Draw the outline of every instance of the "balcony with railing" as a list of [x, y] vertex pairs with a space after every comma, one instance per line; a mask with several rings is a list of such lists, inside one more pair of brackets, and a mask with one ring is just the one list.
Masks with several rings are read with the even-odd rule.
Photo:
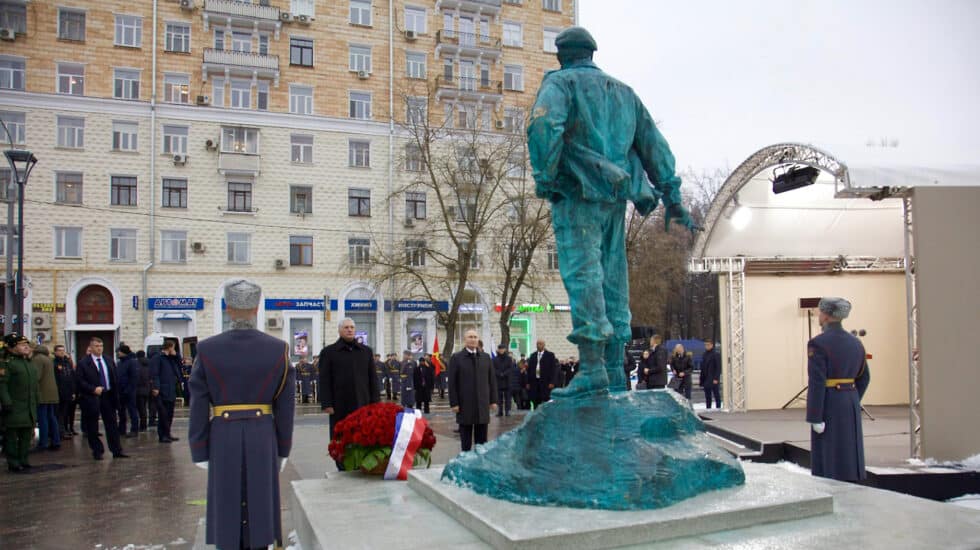
[[223, 151], [219, 153], [218, 166], [219, 173], [223, 175], [244, 176], [255, 177], [259, 175], [261, 156], [257, 154], [251, 154]]
[[277, 39], [281, 24], [279, 8], [271, 6], [237, 0], [205, 0], [202, 15], [204, 23], [204, 31], [208, 30], [209, 24], [220, 25], [237, 25], [260, 30], [267, 30], [274, 31]]
[[279, 76], [279, 57], [275, 55], [266, 55], [257, 53], [205, 48], [203, 56], [203, 69], [206, 80], [208, 75], [223, 76], [239, 76], [265, 78], [273, 79], [278, 86]]
[[436, 78], [437, 88], [436, 95], [437, 99], [455, 99], [478, 100], [495, 102], [502, 99], [502, 83], [499, 81], [480, 78], [455, 75], [441, 75]]
[[443, 29], [436, 32], [437, 45], [436, 50], [437, 56], [444, 54], [452, 55], [457, 53], [462, 56], [493, 60], [498, 59], [502, 52], [502, 43], [500, 37], [483, 34], [461, 32], [450, 29]]
[[468, 12], [484, 14], [497, 15], [501, 8], [502, 0], [437, 0], [436, 5], [436, 12], [447, 10], [458, 9], [462, 12]]

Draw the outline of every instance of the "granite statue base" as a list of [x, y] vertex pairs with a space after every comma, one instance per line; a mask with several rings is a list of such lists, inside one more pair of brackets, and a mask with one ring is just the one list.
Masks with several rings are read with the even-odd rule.
[[450, 461], [443, 470], [443, 480], [488, 496], [517, 503], [611, 510], [635, 510], [661, 508], [708, 491], [737, 486], [745, 482], [741, 464], [711, 439], [685, 399], [671, 389], [633, 392], [595, 393], [555, 398], [528, 415], [521, 426]]

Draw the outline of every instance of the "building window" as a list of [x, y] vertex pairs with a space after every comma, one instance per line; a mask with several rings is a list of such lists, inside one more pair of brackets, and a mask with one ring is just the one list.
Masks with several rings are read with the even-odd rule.
[[12, 139], [15, 144], [24, 144], [26, 141], [26, 114], [20, 112], [0, 111], [0, 119], [6, 127], [10, 134], [9, 138], [4, 132], [3, 138]]
[[56, 202], [64, 204], [74, 204], [78, 205], [82, 204], [83, 196], [83, 174], [79, 172], [58, 172], [56, 175]]
[[58, 15], [58, 38], [63, 40], [80, 41], [85, 41], [86, 17], [86, 12], [67, 9], [63, 8], [59, 8]]
[[13, 29], [15, 33], [26, 34], [26, 4], [4, 3], [0, 5], [0, 27], [5, 28]]
[[406, 240], [405, 242], [406, 264], [412, 267], [425, 267], [426, 248], [426, 244], [424, 240]]
[[251, 81], [231, 80], [231, 94], [229, 107], [237, 109], [249, 109], [251, 106], [251, 89], [252, 85]]
[[561, 0], [542, 0], [542, 5], [544, 10], [551, 11], [561, 12]]
[[311, 164], [313, 161], [313, 143], [314, 139], [313, 135], [291, 134], [291, 160], [295, 163]]
[[231, 32], [231, 51], [245, 53], [250, 53], [252, 44], [252, 34], [245, 32]]
[[25, 84], [25, 61], [21, 59], [7, 58], [0, 57], [0, 89], [18, 90], [23, 91]]
[[229, 182], [227, 193], [227, 210], [233, 212], [252, 212], [252, 184], [247, 182]]
[[111, 176], [111, 205], [116, 206], [137, 206], [137, 178], [130, 176]]
[[112, 147], [114, 151], [127, 151], [134, 152], [138, 150], [138, 123], [130, 122], [113, 122]]
[[352, 237], [348, 239], [349, 257], [349, 263], [353, 266], [365, 266], [370, 264], [370, 240], [365, 238], [356, 238]]
[[543, 31], [543, 51], [549, 53], [557, 53], [557, 48], [555, 41], [560, 31], [556, 29], [545, 28]]
[[68, 148], [82, 148], [84, 145], [84, 118], [57, 116], [57, 146]]
[[168, 74], [164, 76], [164, 101], [170, 103], [189, 104], [189, 93], [190, 77], [187, 75], [178, 75]]
[[261, 55], [265, 56], [269, 55], [269, 34], [265, 33], [259, 34], [258, 41], [259, 48], [258, 53]]
[[142, 41], [142, 18], [137, 16], [119, 15], [115, 15], [115, 37], [114, 44], [118, 46], [137, 47], [141, 47]]
[[265, 81], [259, 81], [256, 85], [256, 96], [257, 100], [256, 105], [257, 110], [265, 111], [268, 110], [269, 90], [269, 82]]
[[55, 258], [80, 258], [82, 255], [82, 227], [54, 227], [55, 235]]
[[350, 0], [350, 23], [356, 25], [371, 26], [371, 0]]
[[[5, 225], [0, 226], [0, 257], [6, 257], [7, 231], [7, 226]], [[12, 248], [12, 253], [15, 258], [17, 256], [19, 248], [19, 236], [15, 234], [13, 237]]]
[[169, 52], [173, 52], [190, 53], [190, 25], [181, 23], [166, 23], [165, 49]]
[[251, 264], [250, 252], [251, 244], [251, 234], [247, 233], [239, 233], [231, 232], [227, 234], [227, 262], [234, 264]]
[[409, 78], [422, 79], [426, 78], [426, 53], [408, 52], [406, 54], [406, 73]]
[[350, 140], [349, 143], [349, 166], [354, 167], [370, 167], [370, 141]]
[[114, 97], [118, 99], [135, 100], [139, 100], [140, 88], [140, 71], [131, 69], [114, 69]]
[[294, 16], [301, 15], [305, 15], [309, 17], [315, 17], [314, 6], [314, 0], [291, 0], [290, 11]]
[[295, 38], [290, 38], [290, 65], [313, 67], [313, 40], [309, 39]]
[[351, 188], [348, 191], [349, 216], [366, 217], [370, 217], [370, 199], [371, 193], [369, 189]]
[[519, 23], [505, 21], [503, 24], [503, 46], [522, 47], [523, 45], [523, 40], [522, 25]]
[[188, 127], [184, 126], [163, 125], [163, 153], [168, 154], [187, 154]]
[[517, 108], [505, 108], [504, 115], [504, 130], [511, 133], [522, 133], [524, 130], [524, 123], [525, 117], [523, 109]]
[[295, 266], [313, 266], [313, 236], [290, 236], [290, 265]]
[[290, 93], [290, 113], [296, 114], [307, 115], [313, 113], [313, 88], [309, 86], [290, 85], [289, 91]]
[[426, 218], [426, 196], [425, 192], [407, 192], [406, 197], [406, 218], [412, 219], [421, 220]]
[[412, 172], [419, 172], [423, 171], [423, 160], [420, 146], [415, 143], [410, 143], [406, 145], [405, 156], [405, 170]]
[[136, 262], [137, 234], [137, 229], [110, 229], [110, 260], [118, 262]]
[[410, 97], [406, 99], [407, 108], [406, 119], [409, 124], [425, 124], [427, 117], [427, 98], [423, 97]]
[[14, 184], [12, 171], [8, 168], [0, 168], [0, 200], [4, 201], [15, 200], [17, 193], [16, 188]]
[[404, 9], [405, 19], [405, 30], [414, 32], [417, 34], [422, 34], [426, 32], [426, 21], [427, 17], [426, 10], [423, 8], [406, 6]]
[[57, 92], [61, 94], [76, 95], [80, 96], [84, 95], [84, 65], [71, 63], [57, 63]]
[[508, 156], [506, 175], [510, 178], [523, 178], [525, 174], [525, 170], [524, 155], [522, 151]]
[[258, 154], [258, 130], [253, 128], [233, 127], [223, 127], [222, 132], [222, 152], [229, 153], [235, 153]]
[[162, 207], [171, 208], [187, 208], [188, 185], [186, 179], [164, 178], [162, 188]]
[[371, 119], [371, 94], [363, 92], [350, 92], [349, 97], [349, 114], [350, 118], [359, 119]]
[[161, 261], [171, 263], [181, 263], [186, 262], [187, 232], [185, 231], [161, 230]]
[[557, 249], [555, 245], [548, 245], [546, 250], [547, 258], [547, 269], [550, 270], [555, 271], [559, 270], [558, 257]]
[[311, 214], [313, 205], [312, 194], [312, 186], [290, 186], [290, 212], [296, 214]]
[[504, 89], [515, 91], [523, 91], [523, 67], [514, 65], [505, 65], [504, 70]]
[[224, 51], [225, 37], [225, 32], [224, 28], [215, 28], [214, 33], [214, 42], [213, 40], [214, 49], [220, 51]]
[[211, 101], [213, 106], [220, 107], [225, 107], [225, 79], [221, 78], [214, 78], [212, 81], [212, 94]]
[[369, 73], [371, 72], [371, 61], [372, 53], [370, 47], [350, 45], [349, 48], [349, 70], [359, 72], [363, 71]]
[[[470, 246], [470, 241], [466, 240], [459, 240], [459, 248], [458, 265], [465, 265], [467, 251]], [[471, 269], [479, 269], [480, 265], [476, 245], [474, 245], [469, 257], [469, 265]]]

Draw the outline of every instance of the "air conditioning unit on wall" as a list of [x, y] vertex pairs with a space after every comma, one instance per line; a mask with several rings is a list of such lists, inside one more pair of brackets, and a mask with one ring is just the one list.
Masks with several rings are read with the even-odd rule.
[[278, 270], [282, 270], [286, 268], [286, 264], [285, 260], [281, 259], [276, 259], [274, 263], [274, 267]]
[[405, 36], [407, 40], [412, 41], [416, 40], [417, 36], [417, 35], [416, 31], [412, 30], [406, 30], [405, 32]]
[[50, 328], [52, 323], [51, 314], [43, 312], [39, 312], [32, 315], [32, 324], [35, 330], [45, 330]]
[[363, 71], [358, 71], [357, 75], [359, 79], [368, 79], [370, 76], [370, 72], [366, 71], [361, 70]]
[[187, 160], [187, 155], [185, 154], [175, 154], [173, 157], [173, 163], [176, 165], [182, 165], [186, 164]]
[[189, 11], [193, 10], [195, 6], [193, 0], [180, 0], [180, 5], [181, 9]]
[[280, 20], [284, 22], [290, 22], [293, 20], [293, 16], [288, 12], [281, 12], [280, 15]]
[[282, 324], [281, 319], [277, 317], [271, 317], [267, 319], [267, 327], [270, 329], [277, 329], [281, 328]]
[[16, 31], [12, 28], [0, 28], [0, 40], [10, 41], [14, 41], [16, 38]]

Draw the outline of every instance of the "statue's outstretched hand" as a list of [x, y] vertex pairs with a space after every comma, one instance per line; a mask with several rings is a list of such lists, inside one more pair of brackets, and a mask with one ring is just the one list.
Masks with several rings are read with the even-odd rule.
[[703, 231], [703, 228], [696, 224], [692, 219], [686, 208], [681, 203], [674, 203], [666, 206], [665, 218], [665, 232], [669, 232], [670, 223], [672, 219], [678, 224], [683, 226], [693, 233]]

